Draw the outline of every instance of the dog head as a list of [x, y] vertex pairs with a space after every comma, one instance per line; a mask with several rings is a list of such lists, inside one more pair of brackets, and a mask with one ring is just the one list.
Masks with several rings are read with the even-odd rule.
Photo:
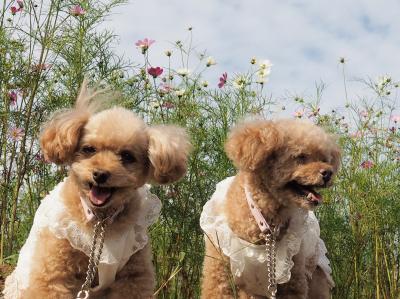
[[332, 184], [332, 180], [340, 165], [340, 150], [333, 136], [328, 134], [322, 129], [309, 122], [300, 120], [279, 120], [275, 121], [257, 120], [242, 123], [232, 130], [228, 138], [225, 148], [228, 155], [238, 169], [249, 173], [255, 177], [275, 200], [286, 206], [294, 204], [303, 208], [311, 209], [321, 203], [323, 197], [316, 191], [320, 188], [328, 187]]
[[137, 116], [131, 111], [117, 107], [97, 112], [96, 113], [91, 100], [93, 96], [84, 84], [76, 103], [75, 108], [56, 114], [43, 129], [40, 139], [41, 146], [46, 159], [57, 164], [65, 164], [70, 165], [70, 175], [79, 188], [82, 197], [92, 209], [104, 210], [110, 207], [118, 207], [131, 198], [135, 190], [148, 182], [163, 184], [174, 182], [185, 174], [187, 167], [187, 159], [190, 147], [187, 135], [183, 129], [173, 126], [157, 126], [149, 127]]

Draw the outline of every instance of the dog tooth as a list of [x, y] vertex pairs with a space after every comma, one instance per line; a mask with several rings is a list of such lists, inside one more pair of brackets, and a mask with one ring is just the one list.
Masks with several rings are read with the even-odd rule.
[[311, 192], [309, 193], [308, 193], [307, 197], [308, 199], [312, 199], [313, 198], [313, 194]]

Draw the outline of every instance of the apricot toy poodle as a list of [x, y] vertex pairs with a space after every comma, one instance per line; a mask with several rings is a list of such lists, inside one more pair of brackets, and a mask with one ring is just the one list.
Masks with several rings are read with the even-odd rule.
[[273, 121], [261, 120], [245, 121], [231, 131], [225, 146], [226, 153], [238, 170], [237, 176], [225, 179], [217, 185], [215, 193], [203, 208], [200, 224], [205, 233], [206, 252], [204, 262], [202, 288], [202, 298], [272, 298], [321, 299], [330, 298], [330, 290], [334, 285], [324, 243], [320, 238], [319, 224], [312, 210], [322, 202], [322, 197], [316, 190], [331, 186], [333, 177], [338, 170], [340, 162], [340, 150], [334, 138], [322, 129], [307, 121], [282, 119]]
[[[99, 91], [89, 89], [84, 81], [74, 108], [56, 113], [41, 132], [40, 144], [46, 159], [59, 165], [69, 165], [69, 176], [43, 199], [38, 209], [28, 238], [21, 251], [16, 269], [6, 280], [4, 294], [6, 299], [27, 298], [37, 299], [52, 298], [76, 298], [80, 291], [79, 298], [83, 298], [88, 294], [93, 298], [152, 298], [155, 285], [155, 275], [152, 263], [152, 255], [147, 230], [149, 226], [157, 220], [161, 206], [159, 199], [150, 193], [147, 183], [167, 184], [176, 181], [185, 174], [187, 167], [187, 158], [190, 146], [187, 135], [183, 129], [173, 126], [148, 126], [132, 112], [119, 107], [102, 110], [97, 109]], [[86, 274], [91, 254], [90, 274]], [[92, 267], [99, 258], [98, 269]]]

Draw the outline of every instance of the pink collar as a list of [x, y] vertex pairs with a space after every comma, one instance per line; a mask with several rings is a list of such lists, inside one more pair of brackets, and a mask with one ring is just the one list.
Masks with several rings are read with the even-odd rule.
[[[87, 204], [85, 200], [81, 197], [80, 198], [82, 207], [86, 218], [87, 222], [91, 222], [97, 217]], [[119, 213], [124, 209], [124, 207], [123, 205], [116, 209], [115, 209], [111, 215], [107, 217], [109, 222], [109, 224], [111, 224]]]
[[274, 226], [270, 226], [263, 216], [260, 209], [255, 202], [250, 191], [248, 189], [246, 185], [244, 189], [245, 191], [246, 199], [251, 212], [258, 226], [263, 234], [268, 233], [275, 234], [275, 235], [279, 233], [279, 226], [275, 227]]

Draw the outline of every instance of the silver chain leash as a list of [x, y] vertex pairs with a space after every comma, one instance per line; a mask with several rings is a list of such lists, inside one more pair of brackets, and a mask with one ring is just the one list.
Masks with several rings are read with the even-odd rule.
[[275, 226], [272, 230], [273, 231], [268, 231], [267, 233], [263, 234], [266, 244], [267, 263], [268, 279], [268, 283], [267, 288], [268, 292], [267, 297], [269, 295], [271, 299], [276, 299], [277, 288], [276, 277], [276, 234], [278, 230]]
[[100, 260], [104, 243], [105, 233], [105, 228], [108, 222], [106, 218], [97, 222], [94, 227], [94, 233], [89, 259], [88, 269], [87, 269], [85, 282], [82, 284], [81, 289], [77, 294], [76, 299], [89, 299], [89, 290], [97, 272], [97, 268]]

